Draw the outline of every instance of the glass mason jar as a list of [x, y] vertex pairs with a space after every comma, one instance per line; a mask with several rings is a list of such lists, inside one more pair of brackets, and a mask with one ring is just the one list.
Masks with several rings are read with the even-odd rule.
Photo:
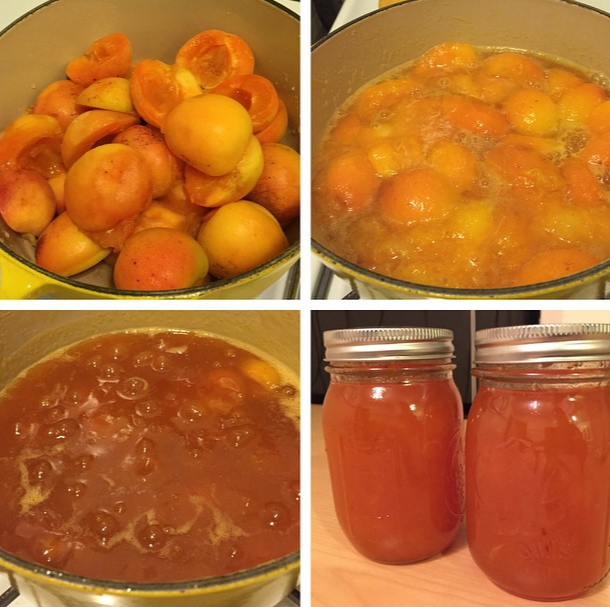
[[341, 528], [354, 547], [365, 557], [382, 563], [397, 564], [422, 560], [438, 554], [450, 546], [458, 532], [463, 510], [463, 414], [460, 396], [452, 377], [452, 331], [426, 328], [377, 328], [373, 329], [350, 329], [325, 332], [324, 339], [331, 382], [324, 401], [322, 416], [324, 436], [336, 512]]
[[564, 600], [580, 595], [599, 582], [610, 569], [610, 325], [584, 324], [558, 324], [489, 329], [476, 333], [475, 375], [480, 379], [479, 388], [468, 417], [466, 436], [466, 510], [468, 543], [475, 562], [492, 581], [510, 593], [534, 600]]

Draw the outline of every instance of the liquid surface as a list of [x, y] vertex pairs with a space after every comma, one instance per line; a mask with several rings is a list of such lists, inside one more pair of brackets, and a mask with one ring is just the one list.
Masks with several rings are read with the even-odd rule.
[[248, 350], [204, 334], [165, 331], [111, 334], [82, 342], [32, 367], [0, 395], [0, 547], [22, 558], [50, 567], [94, 578], [135, 582], [170, 582], [209, 577], [249, 568], [291, 553], [299, 548], [299, 457], [298, 396], [296, 379]]
[[468, 539], [471, 553], [479, 566], [494, 582], [510, 592], [530, 599], [559, 600], [579, 595], [601, 580], [610, 568], [610, 388], [604, 387], [548, 391], [541, 387], [535, 390], [511, 390], [500, 388], [483, 388], [479, 390], [469, 415], [466, 445]]
[[539, 283], [579, 272], [610, 258], [610, 97], [603, 79], [590, 77], [583, 71], [554, 59], [510, 51], [477, 48], [461, 43], [446, 43], [433, 48], [414, 62], [362, 88], [338, 110], [314, 159], [312, 235], [318, 242], [350, 262], [383, 275], [423, 285], [469, 289], [505, 288]]
[[462, 513], [462, 443], [461, 438], [462, 418], [457, 391], [450, 380], [409, 385], [401, 384], [332, 383], [325, 399], [323, 413], [324, 434], [337, 517], [344, 532], [353, 545], [365, 556], [373, 560], [388, 563], [406, 563], [434, 556], [449, 546], [457, 533]]

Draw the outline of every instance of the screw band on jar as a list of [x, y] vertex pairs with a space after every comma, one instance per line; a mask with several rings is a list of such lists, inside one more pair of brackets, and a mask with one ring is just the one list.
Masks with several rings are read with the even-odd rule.
[[324, 343], [326, 350], [326, 358], [327, 362], [356, 361], [402, 360], [411, 359], [434, 359], [453, 358], [454, 347], [452, 342], [453, 332], [447, 329], [406, 327], [381, 327], [377, 328], [361, 328], [333, 330], [324, 332]]
[[579, 362], [606, 360], [610, 357], [610, 324], [590, 323], [560, 323], [556, 324], [526, 325], [479, 330], [475, 336], [475, 364]]

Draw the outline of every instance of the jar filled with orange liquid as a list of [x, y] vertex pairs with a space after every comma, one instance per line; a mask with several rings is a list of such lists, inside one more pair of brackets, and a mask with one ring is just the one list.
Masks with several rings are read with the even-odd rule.
[[324, 435], [336, 513], [342, 529], [351, 543], [362, 555], [377, 562], [396, 564], [418, 561], [437, 555], [449, 547], [456, 537], [463, 511], [463, 443], [462, 438], [463, 416], [460, 396], [452, 377], [452, 331], [428, 328], [364, 328], [324, 332], [324, 340], [331, 382], [324, 401], [322, 418]]
[[469, 414], [466, 435], [466, 506], [468, 543], [475, 562], [492, 581], [509, 593], [535, 600], [564, 600], [583, 594], [602, 579], [610, 569], [610, 325], [590, 324], [557, 324], [488, 329], [476, 333], [475, 374], [481, 382]]

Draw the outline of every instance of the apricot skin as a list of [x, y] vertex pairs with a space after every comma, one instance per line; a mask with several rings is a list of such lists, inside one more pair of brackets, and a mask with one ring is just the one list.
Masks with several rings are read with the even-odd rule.
[[0, 173], [0, 214], [8, 226], [16, 232], [40, 235], [53, 219], [56, 209], [55, 197], [51, 188], [44, 178], [32, 171], [24, 170], [7, 170]]
[[261, 145], [256, 137], [252, 136], [243, 157], [233, 171], [225, 175], [214, 177], [207, 175], [188, 165], [185, 166], [185, 187], [190, 200], [194, 203], [206, 207], [216, 207], [239, 200], [248, 194], [256, 184], [264, 170], [264, 157]]
[[99, 246], [78, 229], [67, 213], [63, 213], [52, 221], [42, 233], [37, 243], [35, 255], [36, 263], [43, 268], [65, 277], [73, 276], [94, 266], [108, 256], [110, 249], [104, 249]]
[[262, 174], [253, 189], [248, 195], [249, 199], [263, 206], [273, 214], [280, 223], [286, 223], [298, 217], [300, 209], [300, 155], [293, 149], [285, 145], [277, 143], [269, 143], [262, 146], [264, 163]]
[[148, 127], [141, 125], [135, 125], [128, 128], [115, 137], [114, 143], [122, 143], [139, 152], [143, 157], [150, 170], [152, 182], [152, 198], [159, 198], [167, 194], [172, 186], [180, 178], [180, 168], [182, 164], [169, 149], [161, 137], [154, 131]]
[[198, 170], [211, 176], [225, 175], [235, 168], [245, 152], [253, 132], [252, 121], [246, 109], [238, 102], [226, 96], [211, 93], [185, 99], [170, 111], [166, 118], [162, 129], [169, 147], [174, 154]]
[[138, 152], [123, 144], [112, 143], [99, 146], [87, 152], [77, 160], [67, 173], [64, 192], [66, 208], [73, 220], [80, 229], [87, 231], [97, 231], [110, 229], [121, 221], [135, 216], [141, 212], [150, 204], [152, 197], [152, 186], [149, 170], [143, 158]]
[[211, 275], [221, 279], [236, 276], [263, 264], [279, 254], [288, 247], [288, 241], [279, 224], [272, 214], [263, 207], [251, 201], [241, 200], [223, 206], [205, 218], [198, 235], [198, 240], [208, 256]]
[[170, 228], [159, 227], [146, 229], [135, 234], [128, 240], [119, 255], [114, 268], [114, 280], [117, 288], [127, 290], [164, 290], [188, 288], [200, 283], [206, 276], [208, 269], [208, 260], [202, 248], [192, 237], [181, 231]]

